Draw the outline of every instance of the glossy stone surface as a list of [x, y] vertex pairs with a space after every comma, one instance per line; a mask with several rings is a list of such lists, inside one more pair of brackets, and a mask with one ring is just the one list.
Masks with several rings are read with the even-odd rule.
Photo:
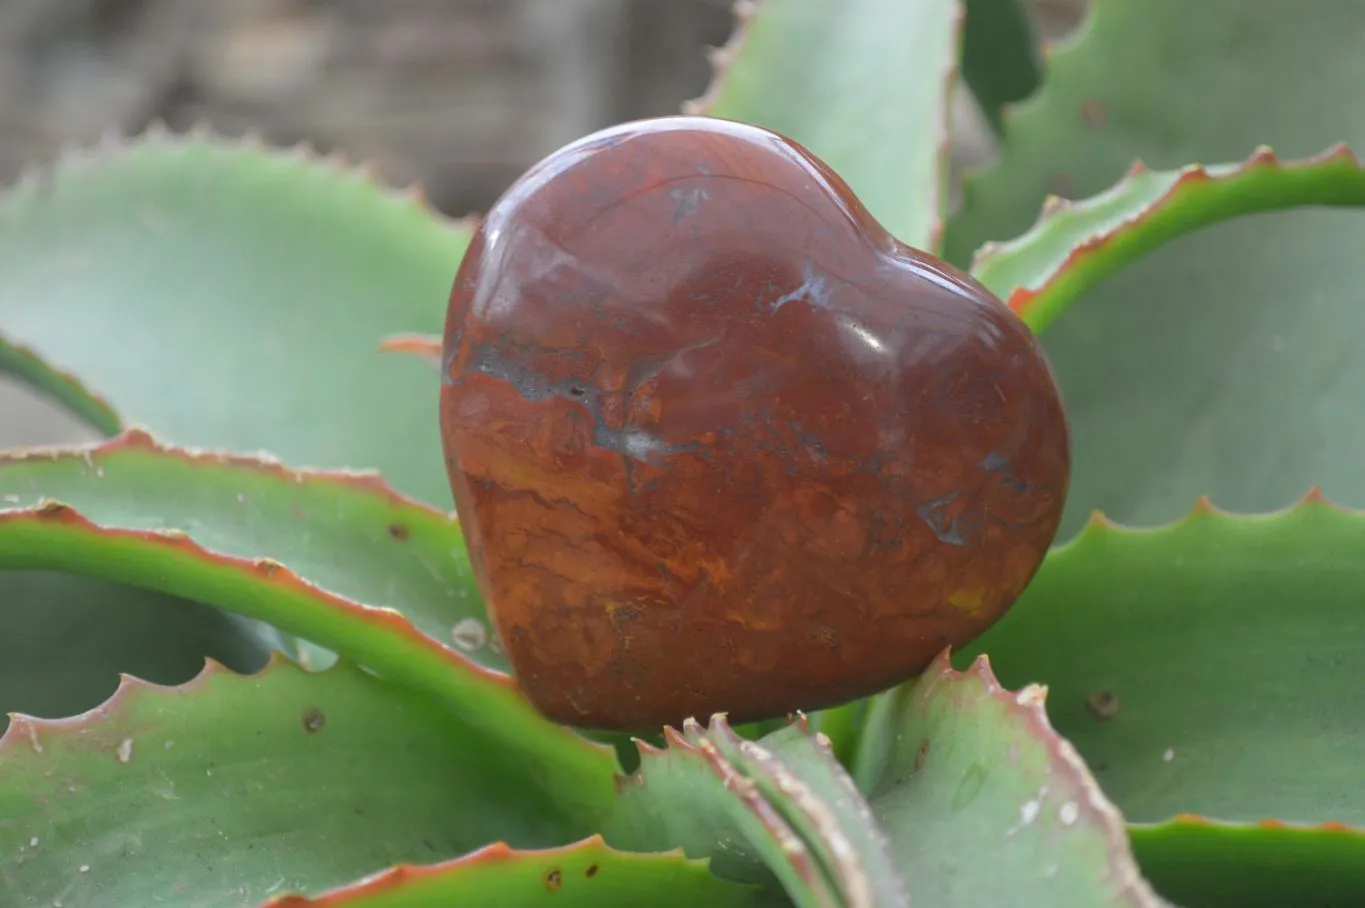
[[824, 707], [883, 689], [920, 671], [943, 649], [973, 639], [1007, 608], [1032, 577], [1057, 529], [1069, 475], [1068, 426], [1051, 370], [1030, 330], [977, 282], [891, 239], [830, 170], [794, 143], [762, 129], [712, 119], [673, 117], [618, 126], [567, 146], [532, 169], [490, 210], [454, 282], [444, 343], [441, 421], [451, 483], [478, 577], [521, 685], [544, 715], [580, 727], [636, 729], [727, 711], [735, 722]]

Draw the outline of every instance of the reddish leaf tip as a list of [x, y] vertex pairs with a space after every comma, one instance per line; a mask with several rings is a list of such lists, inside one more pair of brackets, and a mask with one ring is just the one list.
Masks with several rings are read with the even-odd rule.
[[1095, 508], [1090, 514], [1083, 528], [1085, 530], [1107, 530], [1119, 528], [1119, 525], [1105, 514], [1101, 509]]
[[1320, 485], [1313, 485], [1300, 500], [1300, 506], [1320, 506], [1335, 507], [1334, 503], [1330, 501], [1323, 491]]
[[[692, 746], [689, 741], [685, 738], [683, 733], [671, 726], [665, 726], [663, 730], [663, 735], [666, 748], [679, 747], [690, 749]], [[650, 745], [645, 745], [657, 752], [661, 752], [658, 748], [654, 748]]]
[[394, 352], [403, 353], [419, 357], [438, 370], [441, 368], [443, 356], [443, 338], [438, 336], [414, 333], [402, 333], [389, 336], [380, 341], [379, 349], [384, 352]]
[[1213, 502], [1211, 498], [1208, 494], [1201, 494], [1192, 507], [1189, 513], [1191, 518], [1207, 514], [1221, 514], [1223, 513]]
[[1281, 162], [1277, 154], [1270, 146], [1264, 145], [1259, 145], [1247, 159], [1243, 165], [1247, 167], [1260, 166], [1279, 166]]
[[1336, 143], [1328, 148], [1315, 159], [1320, 163], [1337, 162], [1344, 162], [1353, 169], [1360, 169], [1359, 157], [1345, 141]]

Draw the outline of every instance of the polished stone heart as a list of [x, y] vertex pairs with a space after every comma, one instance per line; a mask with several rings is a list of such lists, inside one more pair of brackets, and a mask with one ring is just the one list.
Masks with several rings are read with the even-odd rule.
[[521, 177], [487, 214], [456, 277], [448, 307], [440, 415], [450, 480], [478, 579], [520, 683], [537, 708], [556, 721], [583, 727], [637, 729], [725, 711], [737, 722], [826, 707], [886, 688], [921, 671], [944, 647], [970, 642], [1005, 611], [1032, 578], [1057, 530], [1069, 476], [1068, 428], [1054, 376], [1030, 329], [976, 281], [888, 236], [836, 174], [801, 147], [767, 130], [709, 118], [669, 117], [610, 128], [562, 148]]

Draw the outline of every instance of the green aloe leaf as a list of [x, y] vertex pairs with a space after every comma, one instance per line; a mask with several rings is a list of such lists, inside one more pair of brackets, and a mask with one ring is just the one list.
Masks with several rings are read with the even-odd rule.
[[590, 815], [611, 802], [612, 752], [540, 717], [509, 676], [492, 667], [491, 647], [468, 622], [482, 622], [460, 535], [449, 517], [397, 496], [374, 477], [299, 473], [270, 462], [159, 447], [144, 433], [132, 433], [107, 444], [0, 457], [0, 569], [67, 571], [187, 597], [263, 621], [350, 658], [386, 676], [432, 693], [509, 752], [508, 759], [531, 762], [545, 778], [557, 780], [566, 800]]
[[[665, 730], [666, 748], [657, 748], [640, 741], [641, 764], [638, 771], [620, 781], [618, 808], [605, 819], [605, 840], [631, 850], [647, 851], [679, 846], [691, 857], [709, 859], [717, 876], [737, 882], [764, 885], [772, 892], [784, 891], [798, 908], [898, 908], [906, 905], [903, 883], [891, 862], [865, 803], [831, 754], [827, 743], [804, 733], [765, 738], [793, 750], [797, 758], [789, 764], [783, 752], [740, 738], [718, 714], [705, 729], [690, 720], [681, 734], [670, 728]], [[802, 749], [798, 742], [811, 737], [811, 749]]]
[[1320, 156], [1282, 163], [1272, 150], [1264, 147], [1243, 163], [1209, 166], [1193, 165], [1177, 171], [1156, 172], [1136, 164], [1118, 184], [1099, 195], [1074, 203], [1051, 196], [1039, 221], [1025, 234], [1004, 244], [989, 244], [977, 252], [972, 265], [972, 274], [1000, 296], [1038, 332], [1050, 325], [1071, 303], [1104, 278], [1170, 240], [1197, 229], [1237, 216], [1300, 206], [1365, 206], [1365, 172], [1349, 148], [1339, 145]]
[[74, 376], [52, 366], [27, 347], [8, 339], [0, 331], [0, 372], [12, 375], [67, 409], [102, 434], [111, 435], [119, 430], [119, 418], [107, 401], [85, 386]]
[[271, 459], [188, 449], [162, 444], [143, 430], [133, 429], [106, 443], [0, 453], [0, 509], [39, 508], [45, 500], [73, 503], [94, 523], [143, 530], [185, 531], [208, 550], [241, 559], [269, 558], [286, 564], [315, 587], [358, 604], [396, 609], [428, 636], [454, 647], [480, 666], [507, 674], [508, 664], [491, 629], [456, 520], [450, 515], [397, 494], [373, 472], [294, 471]]
[[160, 688], [126, 678], [112, 701], [81, 717], [52, 721], [16, 717], [0, 743], [0, 885], [8, 903], [119, 908], [167, 903], [204, 908], [250, 905], [282, 889], [316, 892], [398, 863], [441, 861], [497, 840], [528, 848], [553, 845], [588, 834], [582, 823], [561, 809], [543, 781], [519, 768], [501, 749], [479, 746], [481, 734], [431, 700], [344, 663], [314, 674], [278, 657], [263, 673], [241, 677], [211, 663], [195, 681], [177, 688]]
[[836, 757], [827, 736], [810, 732], [808, 722], [795, 722], [764, 737], [761, 741], [743, 740], [725, 725], [714, 721], [708, 734], [694, 723], [687, 729], [689, 742], [702, 749], [709, 743], [756, 789], [807, 844], [843, 896], [842, 904], [875, 906], [879, 908], [909, 908], [906, 884], [890, 855], [887, 837], [874, 821], [868, 804]]
[[964, 0], [966, 19], [962, 50], [962, 75], [992, 127], [998, 132], [1002, 125], [1002, 109], [1005, 105], [1022, 100], [1038, 87], [1040, 76], [1038, 50], [1028, 12], [1020, 0]]
[[[1165, 245], [1094, 288], [1049, 329], [1044, 339], [1067, 400], [1073, 424], [1076, 466], [1063, 533], [1069, 536], [1095, 507], [1128, 524], [1153, 525], [1176, 519], [1200, 493], [1241, 512], [1286, 507], [1314, 484], [1350, 504], [1365, 504], [1365, 462], [1355, 454], [1365, 443], [1365, 417], [1359, 405], [1365, 362], [1358, 349], [1365, 311], [1360, 305], [1365, 219], [1353, 212], [1309, 210], [1226, 222]], [[1046, 193], [1084, 199], [1116, 183], [1137, 158], [1162, 171], [1198, 162], [1236, 161], [1265, 144], [1287, 157], [1311, 155], [1340, 141], [1359, 148], [1365, 141], [1365, 110], [1357, 101], [1365, 76], [1365, 57], [1358, 49], [1359, 4], [1353, 0], [1321, 0], [1308, 17], [1295, 0], [1110, 0], [1095, 4], [1075, 39], [1051, 50], [1042, 88], [1008, 116], [999, 163], [964, 187], [964, 206], [947, 231], [947, 255], [964, 265], [983, 242], [1016, 237], [1034, 221]]]
[[1073, 541], [1051, 552], [1026, 592], [1002, 619], [957, 657], [960, 662], [986, 652], [1003, 684], [1041, 683], [1048, 687], [1048, 713], [1055, 728], [1076, 746], [1102, 785], [1130, 821], [1151, 823], [1189, 811], [1228, 821], [1252, 821], [1265, 817], [1312, 823], [1335, 821], [1365, 826], [1365, 799], [1357, 756], [1365, 744], [1365, 689], [1358, 681], [1364, 655], [1365, 515], [1340, 509], [1314, 495], [1293, 509], [1263, 516], [1237, 516], [1216, 510], [1205, 501], [1174, 526], [1144, 530], [1122, 529], [1097, 516]]
[[510, 849], [504, 844], [493, 844], [463, 857], [436, 866], [396, 868], [372, 878], [314, 898], [292, 895], [273, 898], [262, 908], [429, 908], [436, 905], [496, 906], [518, 908], [546, 905], [558, 908], [636, 908], [641, 905], [686, 908], [703, 905], [721, 908], [762, 905], [766, 900], [760, 890], [720, 880], [709, 872], [705, 861], [687, 860], [680, 852], [644, 854], [616, 851], [596, 836], [571, 845], [531, 851]]
[[866, 727], [855, 774], [891, 844], [891, 853], [905, 877], [913, 904], [919, 908], [1015, 904], [1056, 906], [1154, 906], [1163, 904], [1140, 874], [1132, 856], [1119, 812], [1111, 805], [1072, 746], [1051, 728], [1043, 704], [1049, 693], [1032, 684], [1013, 694], [997, 683], [985, 658], [976, 660], [964, 673], [954, 672], [944, 655], [917, 680], [876, 698]]
[[1312, 827], [1270, 821], [1242, 824], [1221, 824], [1187, 814], [1162, 824], [1137, 826], [1129, 829], [1133, 848], [1145, 873], [1161, 893], [1185, 908], [1216, 908], [1233, 905], [1243, 908], [1283, 908], [1287, 906], [1345, 906], [1365, 903], [1365, 833], [1336, 824]]
[[[9, 343], [3, 362], [66, 401], [104, 430], [111, 428], [108, 407], [75, 391], [63, 371], [104, 395], [125, 424], [145, 425], [180, 444], [271, 452], [290, 462], [312, 466], [377, 468], [401, 491], [445, 507], [450, 501], [435, 418], [438, 384], [423, 365], [382, 354], [381, 338], [402, 331], [439, 332], [450, 285], [470, 234], [469, 225], [441, 221], [415, 196], [387, 192], [365, 174], [305, 152], [271, 152], [256, 144], [156, 133], [127, 144], [114, 143], [65, 156], [0, 197], [0, 327]], [[37, 365], [13, 344], [21, 344], [51, 367]]]
[[14, 711], [51, 718], [73, 715], [96, 706], [114, 693], [122, 671], [159, 684], [180, 684], [197, 675], [207, 655], [237, 671], [257, 671], [265, 665], [271, 649], [288, 649], [284, 641], [270, 629], [203, 605], [90, 578], [36, 571], [0, 572], [0, 733], [9, 724], [5, 714]]
[[957, 0], [845, 0], [841, 2], [775, 2], [737, 5], [738, 26], [733, 37], [714, 57], [716, 76], [706, 95], [687, 106], [688, 110], [752, 123], [780, 132], [808, 147], [841, 176], [888, 231], [910, 245], [925, 249], [937, 247], [946, 197], [948, 95], [955, 75], [961, 14]]

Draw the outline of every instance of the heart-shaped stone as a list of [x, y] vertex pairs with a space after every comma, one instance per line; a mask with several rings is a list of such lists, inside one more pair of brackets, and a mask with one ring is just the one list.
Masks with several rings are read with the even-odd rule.
[[638, 729], [726, 711], [735, 723], [829, 706], [886, 688], [921, 671], [946, 646], [970, 642], [1002, 614], [1032, 578], [1057, 530], [1069, 476], [1068, 427], [1054, 376], [1033, 333], [975, 280], [891, 238], [830, 169], [793, 141], [759, 128], [711, 118], [669, 117], [617, 126], [577, 141], [543, 160], [512, 186], [485, 217], [455, 279], [447, 317], [440, 416], [450, 479], [478, 579], [520, 683], [540, 712], [557, 721], [583, 727]]

